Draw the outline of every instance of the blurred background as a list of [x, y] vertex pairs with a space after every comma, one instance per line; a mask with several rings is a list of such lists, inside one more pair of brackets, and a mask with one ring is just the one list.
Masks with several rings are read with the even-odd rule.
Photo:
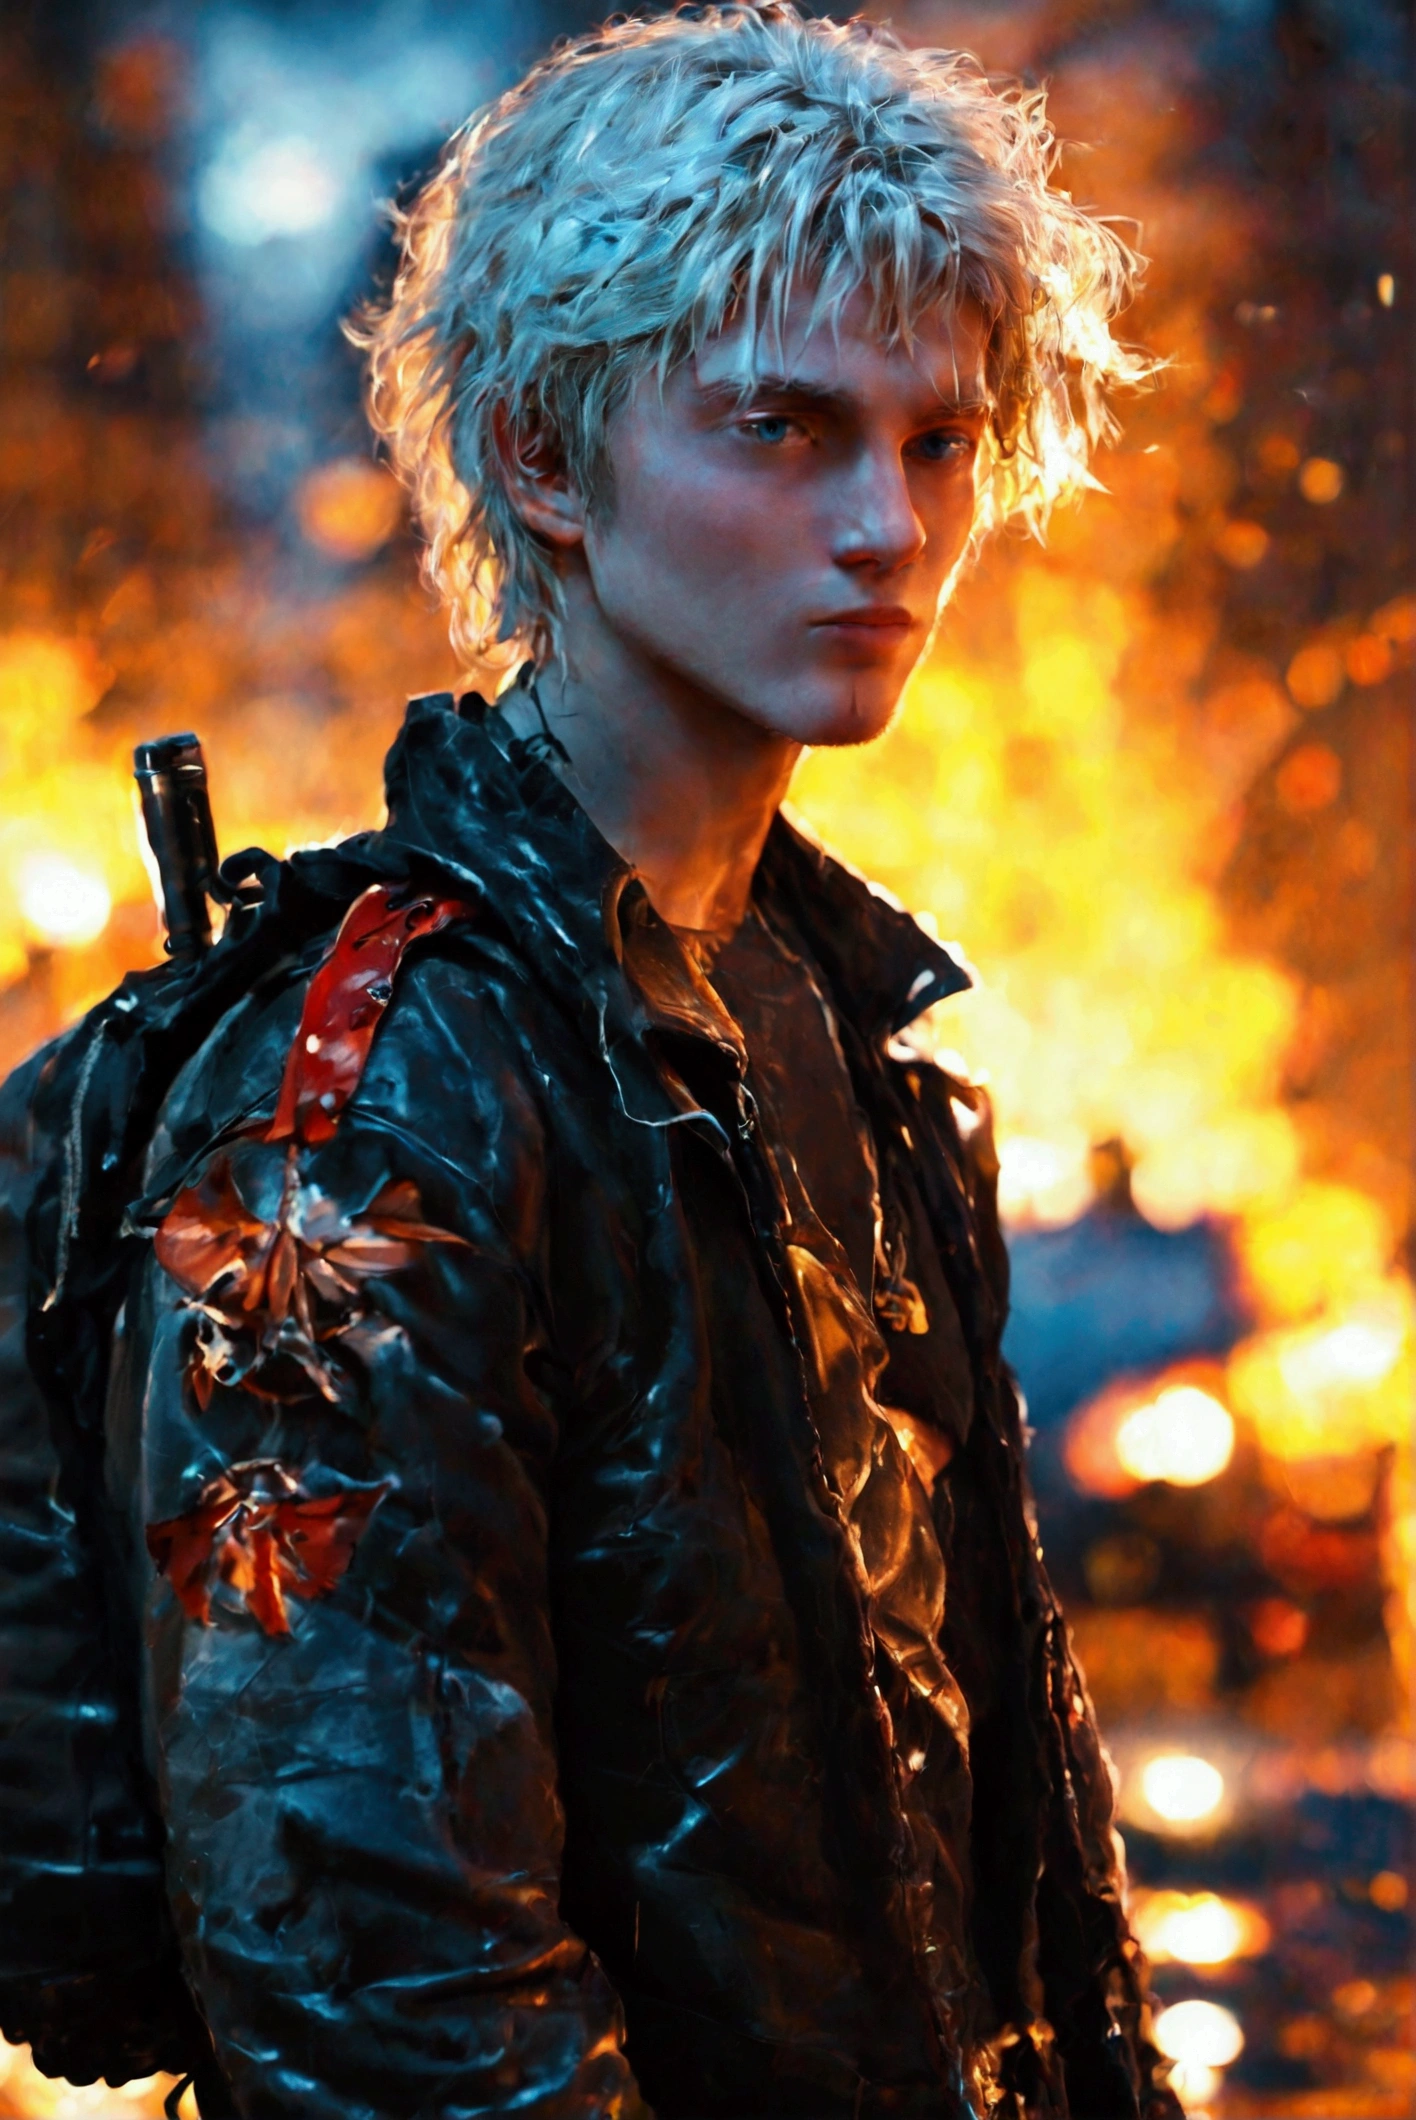
[[[1185, 2105], [1216, 2120], [1369, 2120], [1416, 2113], [1411, 1966], [1411, 1087], [1412, 309], [1410, 24], [1399, 0], [900, 0], [897, 29], [1051, 86], [1068, 189], [1138, 223], [1152, 272], [1131, 328], [1171, 364], [1098, 468], [1105, 490], [1057, 518], [1048, 548], [1004, 540], [966, 584], [898, 728], [872, 754], [806, 760], [793, 799], [819, 833], [969, 951], [981, 988], [937, 1011], [928, 1034], [988, 1078], [997, 1105], [1016, 1284], [1010, 1350], [1029, 1397], [1042, 1531], [1118, 1767], [1133, 1899]], [[563, 0], [5, 0], [0, 39], [0, 1063], [8, 1067], [159, 947], [128, 789], [135, 740], [195, 727], [206, 744], [222, 846], [301, 844], [378, 821], [380, 761], [407, 695], [456, 681], [397, 491], [370, 453], [340, 319], [392, 266], [380, 201], [407, 193], [451, 126], [594, 9]], [[39, 2079], [22, 2050], [0, 2049], [0, 2115], [156, 2115], [166, 2085], [73, 2088]]]

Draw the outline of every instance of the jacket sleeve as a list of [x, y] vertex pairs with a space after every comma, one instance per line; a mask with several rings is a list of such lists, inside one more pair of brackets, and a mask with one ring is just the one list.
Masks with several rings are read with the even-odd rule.
[[[1166, 2065], [1151, 2041], [1147, 1970], [1126, 1923], [1124, 1870], [1110, 1767], [1063, 1616], [1045, 1570], [1024, 1465], [1025, 1436], [1022, 1400], [1000, 1351], [1008, 1300], [1009, 1265], [996, 1211], [998, 1164], [987, 1097], [932, 1071], [928, 1095], [936, 1131], [959, 1171], [969, 1210], [957, 1247], [975, 1254], [977, 1293], [971, 1321], [980, 1360], [983, 1412], [953, 1481], [956, 1618], [951, 1646], [974, 1711], [975, 1855], [981, 1946], [995, 1992], [1009, 2015], [1041, 2017], [1052, 2036], [1019, 2041], [1007, 2058], [1021, 2091], [1043, 2110], [1091, 2120], [1179, 2120], [1180, 2105], [1163, 2081]], [[949, 1101], [963, 1102], [967, 1124], [960, 1128]]]
[[452, 955], [410, 964], [335, 1140], [311, 1152], [247, 1137], [207, 1158], [168, 1207], [135, 1323], [114, 1458], [128, 1453], [141, 1537], [163, 1572], [144, 1584], [153, 1732], [169, 1840], [169, 1883], [187, 1967], [240, 2113], [250, 2120], [444, 2120], [514, 2112], [549, 2120], [649, 2120], [621, 2051], [621, 2007], [597, 1961], [557, 1911], [562, 1828], [553, 1727], [555, 1672], [548, 1599], [548, 1485], [556, 1438], [542, 1274], [545, 1144], [499, 1017]]

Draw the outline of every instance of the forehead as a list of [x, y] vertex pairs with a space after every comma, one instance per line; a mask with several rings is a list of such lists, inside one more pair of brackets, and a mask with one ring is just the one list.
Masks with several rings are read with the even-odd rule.
[[848, 396], [888, 394], [929, 405], [941, 402], [983, 406], [988, 402], [987, 361], [988, 328], [981, 310], [968, 300], [926, 312], [914, 325], [908, 339], [885, 332], [872, 317], [868, 292], [856, 289], [831, 315], [817, 316], [811, 290], [795, 291], [783, 307], [780, 330], [761, 322], [755, 330], [744, 317], [733, 318], [700, 345], [687, 367], [688, 380], [706, 392], [786, 384]]

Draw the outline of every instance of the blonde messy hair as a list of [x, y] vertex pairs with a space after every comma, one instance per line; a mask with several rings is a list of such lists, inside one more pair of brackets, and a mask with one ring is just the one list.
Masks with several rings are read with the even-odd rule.
[[659, 19], [621, 19], [561, 47], [450, 140], [440, 167], [399, 223], [403, 256], [390, 301], [350, 328], [369, 356], [369, 409], [426, 536], [425, 573], [450, 607], [453, 645], [472, 663], [555, 652], [563, 610], [553, 552], [524, 525], [508, 491], [495, 430], [500, 407], [514, 448], [548, 441], [593, 509], [611, 504], [606, 422], [645, 373], [667, 374], [736, 315], [755, 337], [778, 338], [792, 287], [812, 288], [818, 318], [832, 318], [859, 288], [868, 291], [873, 329], [906, 341], [925, 313], [969, 299], [989, 320], [990, 427], [975, 534], [1015, 517], [1039, 532], [1057, 498], [1087, 482], [1089, 449], [1114, 431], [1107, 387], [1140, 379], [1147, 364], [1115, 340], [1110, 323], [1132, 294], [1139, 262], [1112, 229], [1050, 185], [1057, 153], [1040, 92], [992, 84], [969, 55], [907, 48], [878, 26], [803, 19], [790, 4], [688, 6]]

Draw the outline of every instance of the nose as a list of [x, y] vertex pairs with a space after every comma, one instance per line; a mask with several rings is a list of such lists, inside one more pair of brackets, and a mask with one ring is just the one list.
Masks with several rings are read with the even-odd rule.
[[901, 456], [893, 446], [862, 450], [849, 485], [833, 555], [837, 565], [853, 570], [870, 570], [884, 574], [894, 572], [918, 558], [926, 542], [926, 529], [913, 504]]

